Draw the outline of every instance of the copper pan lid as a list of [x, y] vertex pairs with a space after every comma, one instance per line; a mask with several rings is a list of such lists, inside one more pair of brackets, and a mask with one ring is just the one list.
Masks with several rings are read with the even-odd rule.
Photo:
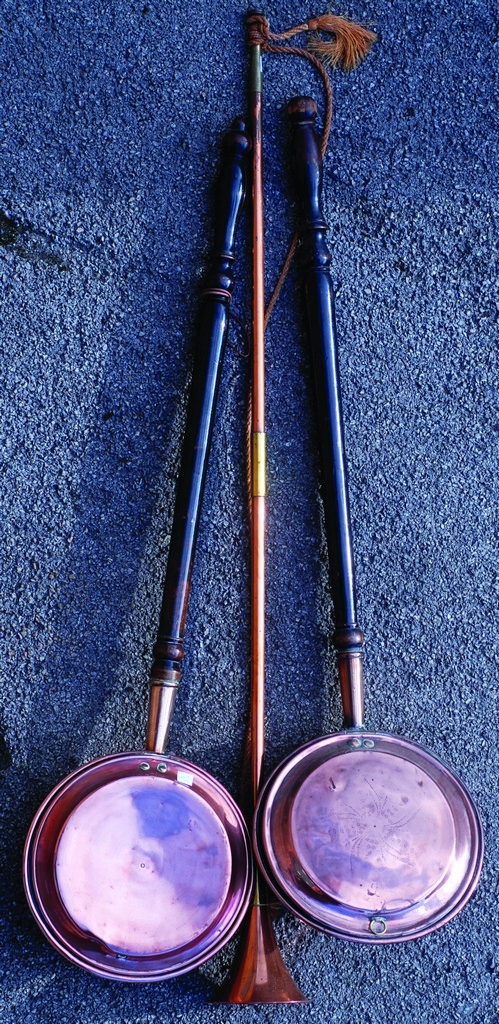
[[256, 854], [265, 876], [283, 903], [304, 921], [334, 936], [361, 942], [399, 942], [427, 934], [449, 921], [466, 903], [476, 888], [483, 858], [483, 835], [479, 815], [466, 788], [451, 769], [414, 742], [386, 734], [353, 730], [318, 739], [295, 752], [272, 774], [261, 795], [255, 821]]
[[202, 769], [176, 758], [141, 752], [107, 756], [70, 775], [52, 792], [38, 812], [27, 839], [25, 858], [25, 887], [31, 909], [45, 936], [67, 959], [97, 975], [127, 981], [157, 981], [189, 971], [213, 956], [238, 928], [250, 898], [252, 883], [250, 843], [241, 813], [227, 791]]

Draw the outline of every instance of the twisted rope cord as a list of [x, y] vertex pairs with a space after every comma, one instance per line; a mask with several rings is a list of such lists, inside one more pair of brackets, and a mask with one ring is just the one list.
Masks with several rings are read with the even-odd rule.
[[[254, 13], [247, 18], [248, 36], [248, 47], [258, 45], [266, 52], [300, 57], [308, 60], [319, 74], [323, 84], [325, 96], [324, 129], [321, 142], [321, 155], [323, 160], [327, 149], [332, 123], [333, 99], [331, 82], [325, 65], [339, 66], [348, 72], [358, 66], [376, 39], [376, 34], [365, 25], [355, 23], [334, 15], [315, 17], [282, 33], [272, 33], [267, 18], [261, 14]], [[280, 274], [266, 308], [264, 318], [264, 331], [284, 284], [298, 245], [298, 231], [296, 229]], [[251, 412], [252, 400], [250, 388], [247, 435], [247, 455], [248, 483], [250, 487], [251, 461]], [[308, 48], [290, 44], [285, 41], [301, 33], [313, 33], [307, 44]], [[334, 36], [334, 41], [328, 42], [320, 39], [319, 30]]]
[[[268, 20], [262, 15], [255, 14], [248, 18], [248, 46], [260, 45], [263, 50], [272, 53], [299, 56], [309, 61], [318, 72], [322, 80], [326, 96], [325, 119], [324, 132], [321, 147], [322, 156], [324, 156], [328, 143], [332, 120], [332, 88], [328, 73], [320, 59], [312, 52], [303, 46], [285, 45], [276, 45], [277, 41], [286, 39], [309, 30], [309, 23], [300, 25], [282, 33], [271, 33]], [[317, 19], [312, 19], [312, 23], [315, 27]]]
[[[259, 45], [267, 52], [301, 57], [309, 61], [319, 74], [322, 80], [325, 92], [325, 118], [324, 131], [321, 144], [321, 153], [323, 158], [327, 148], [331, 128], [333, 101], [331, 82], [323, 64], [315, 55], [302, 46], [287, 45], [276, 45], [271, 39], [275, 41], [290, 38], [300, 33], [307, 31], [307, 25], [300, 25], [283, 33], [277, 34], [270, 31], [268, 20], [262, 15], [251, 15], [248, 21], [248, 46]], [[298, 232], [295, 231], [283, 266], [266, 308], [264, 318], [264, 329], [266, 329], [273, 309], [276, 303], [289, 271], [298, 243]]]
[[[248, 17], [248, 46], [259, 45], [262, 49], [270, 53], [298, 56], [309, 61], [321, 77], [325, 94], [325, 107], [324, 128], [321, 144], [321, 153], [323, 160], [327, 149], [332, 123], [333, 99], [331, 81], [324, 65], [342, 66], [347, 72], [357, 67], [369, 50], [377, 36], [366, 25], [355, 23], [334, 15], [325, 15], [317, 18], [313, 18], [282, 33], [272, 33], [268, 20], [264, 15], [255, 13]], [[265, 330], [290, 268], [298, 243], [298, 232], [295, 232], [282, 269], [267, 306], [264, 319]], [[313, 33], [307, 44], [308, 48], [289, 44], [277, 45], [304, 32]], [[323, 41], [318, 34], [319, 30], [334, 36], [334, 41], [330, 42]]]

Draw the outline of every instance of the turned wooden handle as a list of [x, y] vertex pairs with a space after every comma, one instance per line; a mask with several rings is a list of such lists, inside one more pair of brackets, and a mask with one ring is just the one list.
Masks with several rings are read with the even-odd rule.
[[251, 143], [242, 120], [236, 119], [224, 139], [222, 165], [219, 179], [216, 214], [214, 254], [202, 294], [202, 306], [174, 514], [158, 636], [153, 652], [155, 659], [150, 677], [158, 680], [178, 669], [184, 652], [183, 642], [194, 556], [204, 487], [228, 324], [228, 309], [234, 284], [232, 268], [235, 256], [234, 246], [237, 227], [245, 193], [245, 162]]
[[318, 107], [311, 97], [296, 97], [288, 104], [288, 114], [293, 127], [293, 164], [301, 210], [298, 230], [300, 239], [298, 258], [304, 277], [309, 337], [312, 357], [321, 459], [325, 518], [336, 629], [334, 638], [337, 654], [346, 726], [361, 726], [363, 721], [362, 647], [364, 637], [357, 620], [354, 563], [349, 503], [333, 292], [329, 271], [331, 256], [325, 240], [327, 225], [321, 209], [322, 163], [320, 143], [314, 127]]

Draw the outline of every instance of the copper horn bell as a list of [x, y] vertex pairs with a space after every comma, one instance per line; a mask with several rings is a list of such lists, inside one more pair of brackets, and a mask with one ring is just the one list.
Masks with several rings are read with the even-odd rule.
[[[264, 370], [264, 284], [263, 217], [261, 47], [255, 44], [251, 47], [250, 114], [250, 130], [253, 140], [253, 281], [251, 439], [251, 679], [251, 704], [248, 742], [251, 773], [252, 814], [260, 788], [264, 747], [265, 548], [265, 415]], [[273, 924], [273, 912], [269, 903], [267, 886], [261, 876], [257, 876], [252, 903], [245, 919], [240, 947], [229, 977], [216, 1001], [220, 1003], [250, 1004], [303, 1003], [308, 1002], [289, 975], [276, 942]]]

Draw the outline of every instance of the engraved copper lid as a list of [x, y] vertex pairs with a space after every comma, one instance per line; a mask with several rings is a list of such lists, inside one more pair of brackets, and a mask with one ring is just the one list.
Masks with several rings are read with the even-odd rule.
[[212, 956], [238, 928], [250, 897], [252, 880], [249, 840], [240, 811], [228, 793], [203, 770], [180, 759], [150, 754], [133, 753], [107, 756], [75, 772], [60, 784], [40, 809], [27, 838], [25, 861], [25, 885], [32, 912], [49, 941], [68, 959], [95, 974], [127, 981], [156, 981], [186, 972]]
[[483, 856], [482, 826], [469, 793], [451, 769], [417, 744], [397, 736], [360, 731], [327, 736], [305, 746], [288, 758], [269, 779], [258, 804], [255, 832], [256, 851], [263, 872], [283, 903], [307, 923], [336, 936], [363, 942], [399, 942], [431, 932], [449, 921], [467, 901], [477, 885]]

